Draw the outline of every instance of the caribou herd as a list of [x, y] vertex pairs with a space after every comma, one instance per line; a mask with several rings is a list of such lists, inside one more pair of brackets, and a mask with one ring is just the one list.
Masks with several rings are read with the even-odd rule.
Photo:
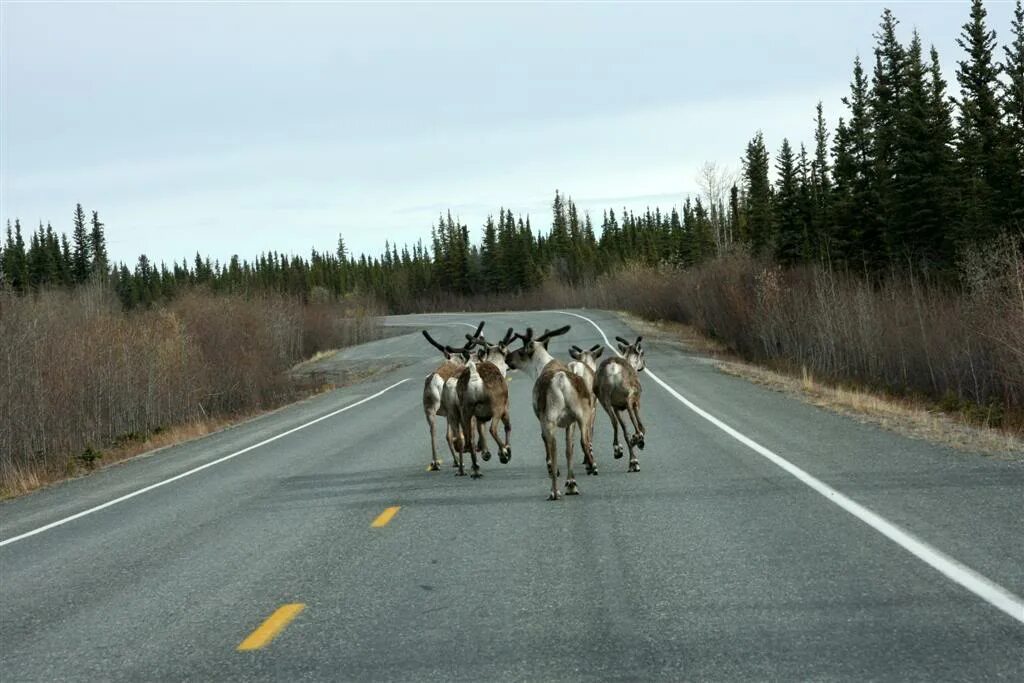
[[[527, 371], [534, 379], [532, 399], [534, 413], [540, 424], [551, 485], [549, 500], [558, 500], [562, 494], [558, 487], [557, 434], [564, 429], [566, 466], [565, 495], [580, 494], [573, 467], [575, 432], [578, 432], [584, 467], [587, 475], [598, 475], [592, 440], [598, 402], [610, 418], [614, 432], [613, 455], [618, 460], [625, 454], [619, 440], [620, 426], [629, 452], [628, 472], [639, 472], [637, 449], [644, 449], [645, 430], [639, 414], [641, 390], [639, 374], [645, 367], [641, 336], [632, 342], [617, 336], [619, 355], [597, 363], [605, 347], [598, 344], [586, 350], [574, 345], [570, 349], [572, 361], [565, 363], [548, 353], [548, 341], [569, 331], [570, 325], [535, 336], [532, 327], [520, 334], [509, 328], [501, 340], [492, 344], [483, 335], [483, 321], [461, 346], [442, 345], [423, 329], [423, 337], [443, 355], [443, 362], [424, 379], [423, 406], [430, 433], [432, 459], [427, 470], [434, 471], [441, 469], [436, 442], [436, 418], [446, 418], [445, 438], [457, 476], [466, 475], [464, 456], [469, 452], [471, 478], [481, 478], [479, 459], [487, 462], [492, 455], [484, 432], [487, 424], [501, 463], [509, 463], [512, 454], [507, 373], [509, 369]], [[622, 413], [627, 414], [634, 431], [630, 436]], [[503, 426], [504, 438], [499, 437], [499, 420]], [[510, 347], [517, 340], [522, 345], [513, 351]]]

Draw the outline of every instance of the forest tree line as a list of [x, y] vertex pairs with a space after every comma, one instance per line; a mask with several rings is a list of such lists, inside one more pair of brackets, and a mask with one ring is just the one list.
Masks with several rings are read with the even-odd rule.
[[958, 256], [966, 249], [987, 245], [1003, 233], [1019, 234], [1024, 223], [1024, 11], [1020, 0], [1014, 6], [1010, 39], [999, 49], [981, 0], [974, 0], [958, 41], [963, 53], [956, 69], [958, 96], [950, 96], [934, 46], [926, 50], [916, 30], [906, 44], [897, 39], [898, 20], [888, 8], [882, 14], [871, 65], [855, 58], [849, 92], [836, 126], [830, 130], [822, 103], [818, 102], [811, 131], [812, 149], [784, 138], [773, 158], [760, 131], [746, 144], [740, 173], [733, 178], [711, 166], [705, 169], [702, 193], [669, 210], [604, 210], [599, 220], [579, 211], [570, 196], [555, 191], [550, 228], [534, 228], [530, 219], [503, 207], [487, 219], [477, 240], [467, 225], [447, 212], [432, 227], [430, 241], [400, 246], [387, 242], [380, 256], [353, 255], [341, 236], [333, 251], [312, 251], [308, 258], [269, 251], [250, 261], [234, 256], [225, 264], [197, 254], [189, 261], [155, 264], [144, 254], [132, 265], [108, 262], [104, 226], [95, 210], [90, 217], [77, 205], [70, 238], [47, 225], [26, 234], [19, 220], [9, 223], [0, 250], [0, 286], [23, 292], [50, 287], [74, 287], [97, 279], [111, 284], [126, 308], [172, 299], [184, 288], [201, 284], [219, 292], [282, 292], [306, 299], [355, 293], [379, 297], [393, 309], [427, 293], [470, 295], [523, 292], [549, 276], [577, 286], [629, 263], [688, 267], [739, 248], [790, 265], [815, 261], [869, 276], [907, 269], [955, 282]]

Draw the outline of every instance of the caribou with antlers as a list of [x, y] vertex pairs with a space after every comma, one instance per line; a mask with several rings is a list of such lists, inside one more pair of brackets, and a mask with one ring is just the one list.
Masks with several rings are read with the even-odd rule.
[[[616, 459], [623, 457], [623, 450], [619, 442], [619, 425], [626, 439], [630, 457], [628, 468], [628, 472], [639, 472], [639, 465], [635, 448], [644, 449], [645, 430], [639, 414], [640, 400], [642, 389], [638, 374], [644, 370], [645, 362], [641, 336], [632, 343], [621, 337], [616, 337], [622, 358], [615, 357], [606, 359], [597, 370], [595, 388], [598, 399], [611, 420], [614, 432], [613, 443], [613, 454]], [[628, 414], [634, 428], [634, 434], [629, 437], [625, 421], [622, 416], [623, 410]]]
[[[511, 423], [509, 414], [506, 357], [509, 345], [514, 337], [513, 329], [509, 328], [504, 338], [496, 344], [490, 344], [481, 335], [467, 336], [470, 344], [481, 346], [475, 359], [468, 361], [465, 368], [457, 375], [456, 386], [459, 413], [465, 449], [469, 451], [472, 461], [471, 470], [473, 479], [482, 477], [476, 455], [479, 450], [484, 461], [488, 461], [491, 456], [484, 434], [484, 425], [490, 422], [490, 433], [498, 449], [499, 462], [506, 464], [511, 460]], [[504, 424], [504, 443], [498, 436], [498, 420]], [[464, 474], [461, 450], [459, 456], [459, 474]], [[473, 426], [475, 422], [478, 439], [473, 443]], [[446, 391], [451, 380], [446, 381]]]
[[[429, 427], [432, 459], [427, 471], [436, 471], [441, 469], [436, 447], [436, 416], [448, 417], [442, 402], [442, 393], [446, 380], [456, 375], [465, 367], [466, 359], [460, 351], [448, 346], [443, 346], [431, 337], [427, 331], [423, 329], [422, 334], [430, 344], [439, 350], [444, 355], [445, 361], [425, 378], [422, 401], [425, 417]], [[458, 467], [458, 460], [452, 439], [448, 439], [453, 461], [453, 466]], [[479, 336], [485, 324], [481, 320], [473, 336]], [[461, 349], [467, 351], [473, 348], [474, 342], [470, 341]]]
[[557, 500], [562, 496], [558, 488], [557, 448], [556, 429], [565, 428], [567, 470], [565, 483], [566, 495], [577, 495], [579, 491], [572, 467], [573, 451], [573, 428], [578, 427], [588, 474], [597, 474], [593, 453], [589, 428], [593, 422], [594, 401], [592, 393], [583, 379], [568, 369], [566, 365], [552, 357], [547, 348], [550, 338], [568, 333], [569, 325], [553, 331], [549, 330], [535, 339], [532, 328], [528, 328], [525, 334], [515, 334], [523, 343], [522, 347], [508, 354], [506, 360], [510, 368], [528, 370], [535, 379], [533, 390], [533, 409], [540, 423], [551, 484], [550, 500]]

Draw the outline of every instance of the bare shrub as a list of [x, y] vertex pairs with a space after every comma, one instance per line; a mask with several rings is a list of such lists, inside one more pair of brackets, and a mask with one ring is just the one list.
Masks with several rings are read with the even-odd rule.
[[842, 384], [865, 386], [892, 394], [925, 398], [976, 423], [1017, 428], [1024, 424], [1024, 248], [1021, 235], [1007, 236], [988, 248], [966, 253], [962, 261], [962, 287], [956, 288], [917, 274], [895, 273], [879, 281], [816, 264], [786, 269], [736, 248], [721, 257], [690, 269], [629, 265], [576, 288], [550, 277], [530, 292], [494, 297], [462, 297], [446, 295], [414, 302], [418, 311], [503, 310], [585, 307], [624, 310], [646, 318], [682, 322], [715, 339], [740, 357]]
[[17, 492], [74, 471], [78, 464], [97, 460], [108, 447], [145, 439], [163, 428], [275, 406], [294, 397], [296, 389], [284, 372], [307, 353], [367, 341], [379, 333], [378, 307], [369, 300], [322, 301], [305, 307], [299, 300], [279, 295], [256, 296], [216, 295], [200, 290], [186, 292], [163, 308], [124, 312], [115, 296], [103, 287], [91, 286], [70, 291], [46, 291], [26, 297], [0, 290], [0, 491]]

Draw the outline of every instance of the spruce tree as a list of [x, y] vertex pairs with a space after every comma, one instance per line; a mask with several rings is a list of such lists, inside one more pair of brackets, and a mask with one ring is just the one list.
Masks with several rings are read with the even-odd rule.
[[803, 252], [804, 238], [800, 214], [797, 172], [794, 154], [788, 139], [784, 138], [775, 165], [777, 175], [774, 208], [774, 215], [776, 222], [775, 234], [776, 238], [774, 248], [776, 259], [785, 264], [793, 264], [799, 260]]
[[75, 283], [73, 269], [73, 257], [69, 241], [66, 233], [62, 233], [60, 238], [61, 260], [61, 278], [62, 284], [66, 287], [72, 287]]
[[814, 131], [815, 151], [810, 170], [810, 200], [811, 204], [810, 229], [813, 236], [813, 241], [822, 256], [827, 253], [826, 246], [830, 238], [831, 222], [832, 184], [830, 175], [829, 152], [828, 148], [829, 134], [823, 114], [823, 106], [819, 100], [816, 107], [815, 132]]
[[867, 269], [876, 269], [885, 264], [886, 256], [883, 241], [883, 229], [880, 211], [878, 191], [875, 181], [874, 132], [869, 105], [869, 95], [866, 77], [858, 57], [854, 63], [854, 72], [850, 95], [842, 99], [850, 111], [850, 118], [845, 130], [843, 144], [851, 159], [848, 212], [840, 219], [844, 222], [845, 240], [850, 244], [846, 255], [849, 260]]
[[961, 91], [957, 138], [963, 206], [958, 242], [962, 245], [988, 241], [996, 235], [1005, 214], [1000, 205], [1005, 181], [1000, 175], [1000, 111], [997, 94], [997, 66], [992, 59], [996, 36], [986, 25], [986, 11], [981, 0], [972, 0], [970, 19], [964, 26], [957, 42], [967, 53], [967, 58], [958, 62], [957, 77]]
[[12, 225], [9, 218], [6, 223], [6, 239], [3, 250], [0, 253], [0, 275], [2, 275], [2, 284], [8, 287], [13, 287], [13, 279], [15, 270], [14, 263], [14, 241]]
[[771, 186], [768, 176], [770, 162], [762, 133], [759, 131], [748, 144], [743, 164], [743, 169], [747, 203], [746, 210], [748, 239], [755, 254], [763, 254], [772, 247], [774, 240], [772, 228]]
[[8, 265], [5, 269], [8, 275], [10, 285], [15, 291], [24, 292], [28, 289], [30, 282], [29, 266], [25, 244], [19, 219], [15, 219], [13, 240], [8, 223], [8, 245], [5, 251]]
[[873, 131], [872, 139], [873, 181], [874, 191], [878, 198], [880, 229], [887, 242], [895, 217], [897, 200], [894, 195], [895, 167], [902, 150], [902, 142], [899, 129], [902, 112], [906, 77], [904, 70], [906, 59], [905, 53], [895, 34], [898, 22], [890, 10], [884, 9], [879, 32], [875, 36], [877, 42], [874, 51], [876, 60], [870, 96], [870, 113]]
[[[491, 293], [500, 291], [502, 282], [502, 275], [500, 271], [497, 229], [493, 217], [488, 215], [484, 228], [480, 251], [482, 276], [484, 291]], [[503, 216], [499, 215], [499, 219], [503, 221]]]
[[72, 272], [75, 283], [80, 285], [88, 280], [91, 269], [91, 258], [92, 254], [89, 236], [86, 227], [86, 217], [81, 205], [77, 203], [74, 218], [74, 225], [72, 237], [73, 242], [72, 267]]
[[1004, 47], [1005, 57], [1002, 69], [1005, 76], [1003, 88], [1003, 102], [1005, 126], [1003, 141], [1007, 166], [1005, 176], [1008, 184], [1007, 197], [1009, 204], [1006, 208], [1010, 224], [1018, 229], [1024, 227], [1024, 8], [1021, 0], [1017, 0], [1011, 25], [1012, 42]]
[[90, 245], [92, 252], [91, 272], [103, 281], [107, 279], [109, 268], [104, 229], [104, 224], [98, 219], [98, 212], [94, 210], [92, 214], [90, 238]]

